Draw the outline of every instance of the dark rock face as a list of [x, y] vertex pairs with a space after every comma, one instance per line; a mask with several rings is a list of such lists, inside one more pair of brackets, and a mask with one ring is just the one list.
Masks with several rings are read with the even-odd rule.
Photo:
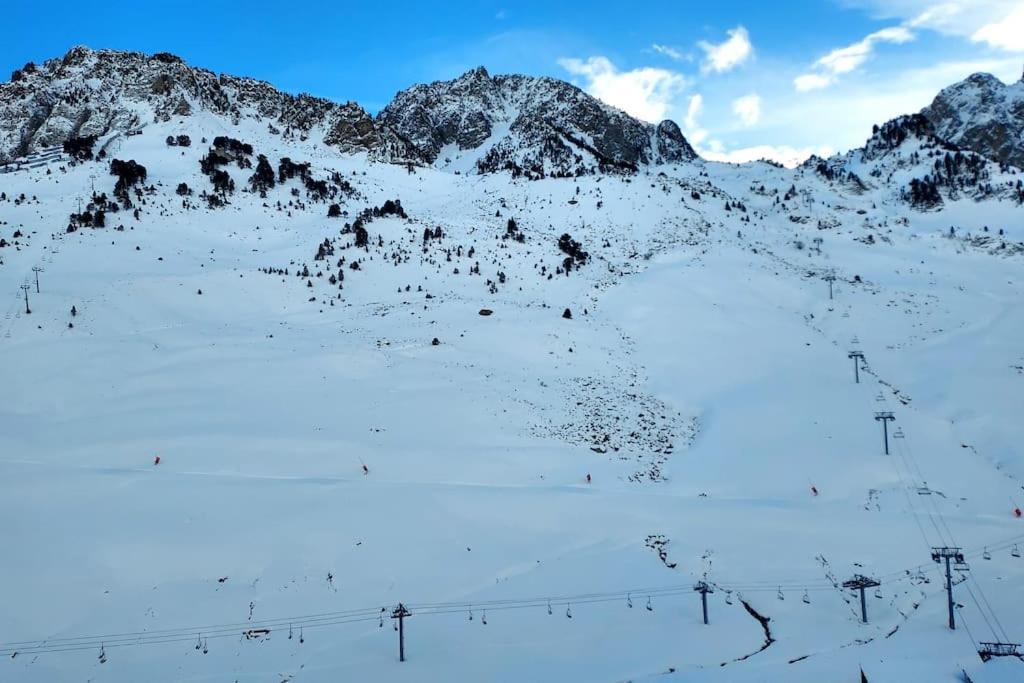
[[0, 162], [73, 139], [94, 136], [102, 142], [106, 136], [138, 130], [149, 123], [206, 111], [236, 124], [245, 118], [264, 121], [285, 136], [303, 139], [322, 134], [324, 143], [348, 153], [366, 153], [377, 161], [443, 165], [446, 156], [463, 151], [472, 155], [471, 169], [479, 173], [507, 170], [536, 177], [609, 171], [634, 172], [642, 165], [687, 162], [697, 157], [677, 125], [667, 120], [656, 126], [635, 119], [561, 80], [513, 75], [492, 77], [482, 66], [454, 80], [414, 86], [402, 92], [374, 119], [356, 103], [340, 104], [312, 96], [286, 94], [259, 80], [223, 75], [192, 67], [167, 52], [154, 55], [74, 47], [63, 58], [21, 68], [11, 82], [0, 84]]
[[65, 142], [70, 138], [125, 133], [149, 123], [206, 111], [236, 121], [246, 117], [265, 120], [288, 134], [304, 138], [320, 127], [330, 132], [325, 136], [346, 151], [370, 151], [381, 144], [381, 136], [375, 134], [372, 118], [355, 103], [340, 104], [311, 96], [286, 94], [259, 80], [222, 75], [186, 65], [181, 59], [166, 53], [152, 55], [75, 47], [60, 59], [50, 60], [30, 71], [21, 70], [18, 80], [0, 84], [0, 161]]
[[513, 75], [492, 77], [482, 66], [454, 80], [414, 86], [400, 93], [377, 117], [380, 125], [393, 129], [427, 161], [435, 164], [444, 150], [474, 150], [482, 148], [475, 169], [482, 173], [508, 168], [535, 175], [570, 175], [597, 170], [635, 170], [641, 164], [673, 163], [693, 160], [697, 156], [676, 125], [668, 120], [655, 128], [603, 103], [570, 84], [554, 79]]
[[921, 112], [931, 123], [938, 137], [963, 149], [972, 151], [1000, 162], [1024, 168], [1024, 80], [1008, 86], [990, 74], [978, 73], [941, 91], [929, 107]]

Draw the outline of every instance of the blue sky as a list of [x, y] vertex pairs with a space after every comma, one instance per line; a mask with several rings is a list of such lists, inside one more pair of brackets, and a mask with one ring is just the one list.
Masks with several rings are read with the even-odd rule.
[[813, 2], [754, 3], [725, 0], [714, 2], [492, 2], [488, 1], [339, 3], [310, 1], [298, 4], [251, 1], [239, 12], [237, 3], [206, 2], [90, 3], [50, 0], [44, 22], [30, 3], [16, 3], [4, 9], [8, 33], [0, 47], [0, 67], [6, 74], [25, 63], [59, 56], [75, 45], [178, 54], [197, 67], [263, 79], [284, 90], [358, 102], [375, 112], [398, 91], [412, 83], [451, 78], [481, 63], [493, 73], [548, 75], [570, 80], [608, 102], [646, 119], [673, 118], [705, 155], [736, 159], [767, 155], [783, 158], [841, 150], [862, 143], [874, 123], [925, 106], [939, 89], [977, 70], [987, 70], [1008, 81], [1018, 79], [1024, 66], [1024, 1], [1011, 0], [820, 0]]

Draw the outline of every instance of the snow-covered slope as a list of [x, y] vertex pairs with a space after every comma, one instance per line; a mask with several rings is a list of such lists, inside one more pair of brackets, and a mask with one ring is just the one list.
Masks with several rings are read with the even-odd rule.
[[1024, 184], [1020, 169], [1005, 166], [981, 154], [960, 148], [940, 138], [929, 119], [920, 113], [896, 118], [876, 128], [864, 146], [827, 160], [813, 157], [803, 164], [804, 168], [813, 170], [853, 192], [873, 190], [882, 192], [886, 201], [906, 202], [921, 210], [933, 210], [942, 206], [944, 201], [967, 197], [979, 201], [991, 198], [1005, 199], [1018, 204], [1024, 203]]
[[[464, 117], [430, 163], [386, 164], [373, 149], [354, 153], [278, 126], [280, 114], [232, 116], [200, 106], [153, 121], [150, 100], [139, 133], [100, 139], [78, 163], [54, 150], [0, 179], [0, 378], [0, 515], [4, 553], [0, 565], [0, 680], [7, 681], [625, 681], [796, 681], [867, 680], [1019, 680], [1024, 663], [1007, 657], [981, 662], [976, 641], [1018, 641], [1024, 590], [1024, 522], [1013, 511], [1024, 504], [1022, 310], [1024, 237], [1017, 171], [986, 161], [950, 162], [988, 175], [966, 185], [936, 185], [941, 203], [914, 204], [905, 190], [951, 152], [913, 125], [882, 127], [864, 149], [794, 169], [681, 159], [571, 178], [455, 172], [471, 152], [512, 138], [501, 127], [522, 113], [488, 111], [490, 134], [460, 149]], [[945, 594], [932, 546], [962, 546], [966, 562], [953, 573], [959, 630], [947, 629]], [[858, 573], [877, 578], [862, 624], [858, 596], [841, 585]], [[404, 664], [389, 617], [400, 602], [408, 608]], [[698, 581], [708, 582], [709, 625], [703, 625]], [[893, 412], [885, 456], [879, 411]], [[423, 151], [426, 140], [396, 133], [401, 144]], [[864, 355], [857, 384], [849, 352]]]

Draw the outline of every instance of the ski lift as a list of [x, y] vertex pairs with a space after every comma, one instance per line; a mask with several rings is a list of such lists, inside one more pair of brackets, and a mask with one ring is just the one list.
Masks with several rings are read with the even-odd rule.
[[482, 625], [487, 625], [486, 614], [486, 610], [483, 610], [481, 621]]
[[893, 438], [900, 439], [904, 439], [905, 435], [903, 431], [900, 427], [897, 427], [893, 434]]
[[468, 614], [468, 621], [472, 621], [473, 619], [473, 613], [471, 607], [470, 608]]
[[572, 620], [571, 604], [567, 604], [566, 617]]
[[785, 599], [784, 596], [783, 592], [781, 590], [781, 585], [778, 589], [777, 596], [778, 600], [780, 600], [780, 601]]
[[650, 596], [647, 597], [646, 609], [649, 611], [653, 611], [653, 609]]
[[809, 596], [808, 592], [805, 588], [805, 591], [802, 598], [803, 603], [808, 604], [811, 602]]
[[731, 591], [726, 591], [726, 595], [725, 600], [726, 604], [731, 605], [733, 604], [731, 597]]
[[632, 609], [633, 605], [633, 604], [631, 600], [631, 596], [627, 593], [627, 607]]
[[882, 594], [880, 590], [880, 588], [876, 587], [874, 593], [874, 597], [877, 599], [882, 599]]
[[[289, 640], [293, 639], [293, 631], [292, 624], [289, 624], [289, 628], [288, 637]], [[380, 627], [382, 627], [382, 616], [381, 619]]]
[[204, 639], [203, 643], [202, 652], [204, 655], [208, 653], [207, 639]]
[[551, 600], [548, 600], [547, 605], [547, 611], [548, 615], [552, 615], [553, 611], [552, 612], [552, 607], [550, 601]]
[[98, 658], [99, 662], [102, 664], [106, 663], [107, 659], [104, 646], [101, 642], [101, 649]]
[[194, 649], [198, 651], [199, 650], [201, 649], [202, 643], [201, 634], [197, 634], [197, 641]]
[[984, 560], [990, 560], [992, 559], [991, 554], [986, 547], [983, 552], [983, 556], [982, 556]]
[[299, 642], [300, 644], [304, 643], [303, 627], [300, 627], [300, 635]]
[[969, 571], [970, 568], [966, 561], [962, 560], [957, 560], [953, 565], [953, 570], [962, 572]]
[[1011, 551], [1011, 556], [1016, 558], [1020, 558], [1021, 557], [1019, 549], [1017, 544], [1014, 544], [1014, 545]]
[[876, 397], [875, 400], [878, 402], [884, 402], [885, 398], [884, 394], [880, 391]]
[[927, 482], [923, 482], [923, 485], [916, 488], [917, 494], [923, 496], [930, 495], [934, 492], [928, 487]]

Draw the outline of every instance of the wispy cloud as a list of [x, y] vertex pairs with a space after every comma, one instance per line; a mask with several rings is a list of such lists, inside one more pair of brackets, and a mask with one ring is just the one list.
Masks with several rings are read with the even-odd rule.
[[895, 26], [880, 30], [870, 34], [861, 40], [847, 46], [835, 49], [817, 60], [814, 64], [814, 71], [799, 76], [794, 79], [794, 86], [799, 92], [823, 88], [835, 83], [839, 76], [853, 71], [863, 64], [872, 54], [878, 43], [902, 44], [913, 40], [915, 36], [909, 29], [903, 26]]
[[698, 93], [691, 96], [688, 103], [686, 114], [684, 121], [684, 132], [689, 141], [694, 145], [699, 145], [707, 139], [708, 135], [708, 131], [700, 126], [699, 120], [698, 120], [703, 108], [703, 96]]
[[559, 65], [571, 74], [582, 78], [584, 82], [582, 87], [593, 96], [642, 120], [656, 122], [664, 119], [674, 100], [687, 87], [687, 79], [680, 73], [660, 68], [646, 67], [621, 72], [606, 56], [594, 56], [584, 60], [573, 58], [563, 58], [558, 60]]
[[1001, 20], [984, 25], [972, 34], [971, 39], [975, 42], [983, 42], [993, 47], [1012, 52], [1024, 52], [1024, 5], [1022, 5]]
[[740, 97], [734, 100], [732, 104], [732, 111], [738, 118], [744, 127], [750, 127], [755, 125], [760, 121], [761, 115], [761, 99], [759, 95], [755, 93]]
[[829, 157], [835, 150], [827, 146], [794, 147], [786, 145], [756, 145], [729, 150], [725, 150], [720, 145], [701, 150], [701, 154], [704, 158], [714, 161], [733, 163], [743, 163], [766, 159], [774, 161], [791, 168], [797, 166], [802, 163], [813, 154], [823, 157]]
[[869, 10], [878, 18], [899, 19], [909, 28], [931, 30], [942, 34], [967, 38], [977, 43], [982, 43], [992, 48], [1010, 52], [1024, 52], [1024, 8], [1019, 0], [841, 0], [844, 4]]
[[706, 54], [701, 68], [704, 73], [722, 73], [730, 70], [742, 64], [752, 57], [754, 50], [747, 30], [742, 25], [727, 31], [728, 38], [722, 43], [712, 43], [705, 41], [701, 41], [697, 44]]
[[651, 49], [658, 53], [677, 61], [683, 61], [687, 57], [681, 52], [673, 47], [657, 44], [652, 44]]

